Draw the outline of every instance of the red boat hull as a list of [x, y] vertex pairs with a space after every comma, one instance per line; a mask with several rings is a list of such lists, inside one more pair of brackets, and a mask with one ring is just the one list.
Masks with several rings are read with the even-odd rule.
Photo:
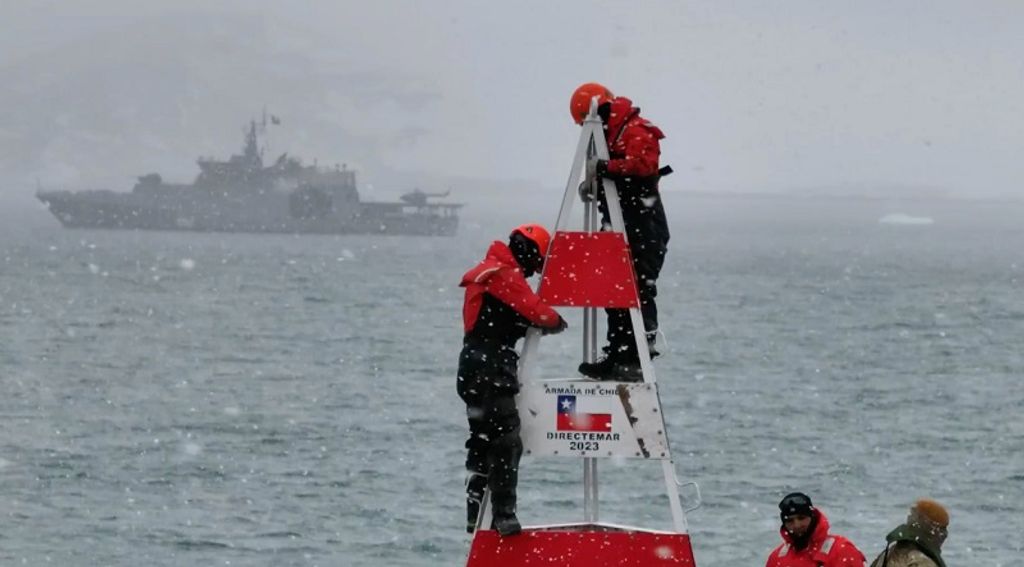
[[640, 566], [696, 566], [688, 534], [656, 532], [596, 525], [527, 528], [519, 535], [503, 538], [493, 530], [478, 530], [474, 537], [466, 567], [506, 567], [556, 565], [564, 567]]

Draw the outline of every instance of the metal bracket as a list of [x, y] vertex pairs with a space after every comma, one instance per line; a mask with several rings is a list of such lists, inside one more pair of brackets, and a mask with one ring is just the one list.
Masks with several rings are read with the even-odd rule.
[[[698, 483], [694, 481], [684, 482], [680, 482], [677, 475], [675, 479], [676, 486], [680, 489], [687, 487], [692, 487], [695, 494], [695, 497], [692, 501], [696, 503], [692, 506], [684, 509], [684, 513], [688, 514], [700, 508], [703, 503], [701, 492]], [[685, 500], [690, 501], [691, 499], [688, 498]]]

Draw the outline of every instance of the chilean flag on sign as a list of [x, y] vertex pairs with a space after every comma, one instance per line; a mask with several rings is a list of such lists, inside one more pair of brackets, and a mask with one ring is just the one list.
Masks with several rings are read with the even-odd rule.
[[577, 395], [558, 395], [557, 400], [557, 431], [611, 432], [611, 413], [588, 413], [577, 410]]

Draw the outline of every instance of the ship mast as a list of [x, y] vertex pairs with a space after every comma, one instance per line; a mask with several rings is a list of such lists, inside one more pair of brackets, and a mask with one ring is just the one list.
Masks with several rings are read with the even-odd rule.
[[244, 156], [247, 164], [255, 168], [262, 168], [262, 158], [261, 153], [258, 147], [258, 140], [255, 120], [251, 120], [249, 129], [246, 135], [245, 140]]

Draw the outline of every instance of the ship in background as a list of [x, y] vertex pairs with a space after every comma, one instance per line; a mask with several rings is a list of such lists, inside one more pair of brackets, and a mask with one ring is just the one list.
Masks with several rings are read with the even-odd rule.
[[274, 233], [368, 234], [451, 236], [457, 231], [460, 204], [436, 202], [449, 194], [426, 193], [418, 189], [404, 195], [396, 202], [361, 201], [356, 184], [356, 172], [343, 166], [328, 168], [302, 164], [300, 159], [283, 154], [270, 165], [264, 165], [259, 143], [257, 122], [252, 119], [246, 132], [243, 152], [226, 160], [201, 158], [196, 161], [201, 171], [192, 184], [165, 183], [159, 174], [151, 173], [140, 177], [130, 193], [106, 190], [37, 192], [37, 198], [44, 203], [65, 228], [84, 228]]

